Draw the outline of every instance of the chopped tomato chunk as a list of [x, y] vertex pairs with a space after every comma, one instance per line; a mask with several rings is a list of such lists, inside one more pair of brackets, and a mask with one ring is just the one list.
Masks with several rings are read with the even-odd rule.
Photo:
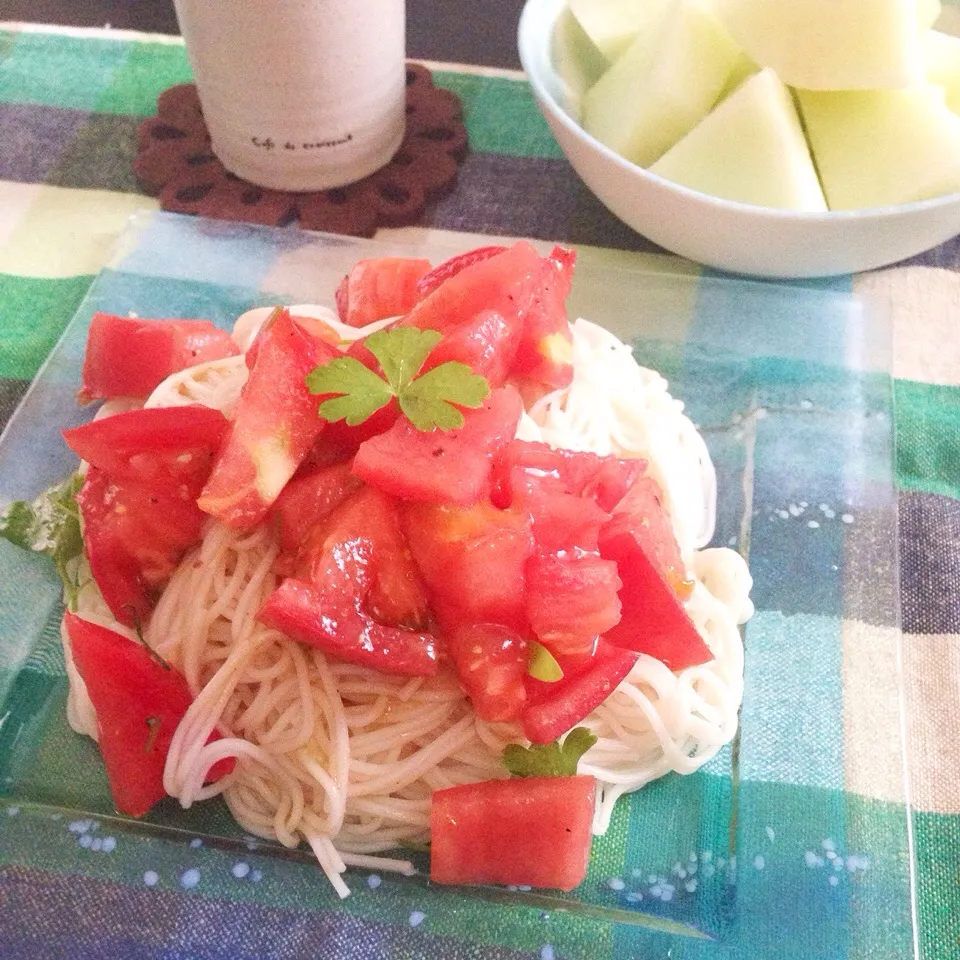
[[409, 504], [404, 510], [403, 525], [414, 559], [423, 576], [433, 607], [446, 633], [478, 622], [508, 625], [526, 632], [524, 604], [526, 562], [534, 550], [530, 515], [519, 509], [498, 510], [485, 501], [468, 507]]
[[532, 246], [523, 240], [510, 248], [493, 256], [475, 260], [444, 280], [416, 304], [402, 321], [403, 325], [435, 330], [446, 333], [483, 311], [494, 311], [512, 325], [521, 324], [541, 281], [542, 261]]
[[182, 407], [138, 409], [126, 411], [63, 431], [64, 440], [77, 455], [108, 474], [115, 481], [130, 480], [146, 484], [155, 483], [163, 485], [186, 483], [191, 497], [195, 498], [209, 475], [214, 458], [228, 429], [228, 422], [221, 412], [199, 405]]
[[[154, 658], [146, 648], [113, 631], [67, 612], [65, 618], [73, 661], [84, 682], [97, 715], [98, 739], [115, 805], [120, 813], [140, 817], [166, 795], [163, 785], [163, 770], [174, 732], [193, 700], [185, 679], [179, 672]], [[212, 765], [208, 779], [216, 780], [233, 770], [234, 760], [230, 758]], [[214, 732], [209, 740], [219, 739], [219, 734]]]
[[617, 594], [621, 584], [616, 563], [602, 559], [598, 553], [574, 549], [551, 553], [537, 552], [527, 564], [526, 573], [527, 600], [526, 609], [531, 628], [539, 641], [555, 655], [585, 653], [592, 651], [597, 637], [616, 626], [621, 617], [621, 606]]
[[473, 249], [468, 252], [450, 258], [432, 269], [417, 282], [417, 294], [418, 300], [425, 298], [440, 286], [472, 264], [491, 258], [506, 251], [506, 247], [498, 245], [493, 245]]
[[501, 451], [496, 470], [496, 503], [506, 505], [532, 478], [573, 495], [591, 499], [604, 511], [610, 512], [616, 507], [646, 469], [646, 462], [640, 459], [629, 459], [598, 455], [593, 453], [551, 448], [548, 444], [514, 439]]
[[429, 676], [437, 673], [437, 656], [434, 638], [429, 635], [380, 624], [362, 611], [360, 603], [349, 586], [334, 583], [322, 588], [290, 577], [268, 599], [257, 615], [261, 621], [296, 640], [316, 647], [337, 658], [377, 669], [381, 672], [409, 676]]
[[519, 719], [526, 699], [525, 679], [529, 654], [527, 641], [513, 629], [499, 624], [487, 623], [463, 623], [446, 636], [448, 650], [455, 666], [461, 686], [470, 698], [478, 715], [488, 722], [511, 722]]
[[667, 515], [661, 503], [659, 486], [651, 478], [642, 476], [633, 486], [599, 534], [600, 555], [616, 562], [623, 585], [619, 594], [622, 606], [621, 622], [605, 634], [605, 638], [616, 645], [654, 656], [675, 671], [709, 661], [713, 656], [684, 609], [682, 599], [688, 596], [693, 584], [686, 579], [682, 557]]
[[572, 358], [572, 333], [568, 322], [565, 303], [571, 288], [576, 252], [556, 246], [548, 258], [543, 260], [532, 304], [525, 317], [523, 332], [512, 372], [551, 390], [569, 385], [573, 377]]
[[519, 329], [516, 324], [512, 324], [498, 312], [491, 310], [483, 310], [449, 330], [429, 356], [423, 368], [423, 372], [449, 361], [456, 361], [466, 364], [475, 373], [486, 378], [492, 388], [501, 387], [507, 379], [519, 342]]
[[229, 335], [206, 320], [148, 320], [117, 316], [97, 311], [92, 319], [88, 335], [79, 397], [82, 402], [121, 396], [145, 397], [170, 375], [193, 365], [239, 354], [239, 349]]
[[418, 283], [430, 270], [430, 261], [423, 259], [387, 257], [358, 261], [341, 283], [336, 293], [337, 308], [342, 322], [354, 327], [361, 327], [376, 321], [407, 313], [418, 300]]
[[220, 412], [200, 406], [189, 406], [180, 408], [130, 410], [63, 433], [70, 447], [92, 464], [77, 499], [83, 521], [85, 550], [94, 578], [109, 608], [121, 623], [131, 626], [150, 611], [158, 589], [174, 571], [186, 550], [199, 539], [203, 515], [194, 501], [206, 480], [228, 424]]
[[591, 828], [594, 813], [595, 783], [593, 777], [575, 776], [493, 780], [434, 791], [431, 812], [431, 881], [442, 884], [471, 884], [492, 883], [572, 890], [585, 879], [592, 839]]
[[336, 355], [333, 349], [305, 333], [292, 319], [286, 310], [279, 310], [272, 323], [258, 334], [256, 359], [242, 392], [231, 429], [198, 502], [201, 509], [229, 525], [249, 529], [261, 520], [310, 450], [324, 423], [317, 415], [317, 399], [306, 390], [305, 377], [319, 363], [328, 361]]
[[364, 442], [358, 450], [353, 467], [354, 473], [366, 482], [397, 498], [432, 503], [471, 504], [477, 502], [487, 489], [495, 455], [515, 434], [522, 410], [519, 394], [510, 388], [500, 388], [492, 393], [480, 409], [464, 411], [464, 426], [458, 430], [421, 432], [405, 418], [401, 418], [387, 431]]
[[576, 726], [607, 698], [629, 673], [638, 658], [638, 654], [598, 640], [595, 653], [584, 657], [563, 657], [557, 658], [565, 676], [557, 682], [549, 683], [527, 678], [527, 703], [522, 716], [522, 726], [525, 737], [534, 743], [551, 743]]
[[300, 550], [312, 530], [326, 519], [343, 500], [362, 486], [362, 482], [352, 475], [350, 463], [342, 463], [330, 467], [322, 468], [311, 473], [296, 477], [287, 484], [272, 508], [272, 513], [278, 522], [280, 537], [280, 556], [283, 561], [279, 569], [288, 574], [292, 573]]
[[604, 635], [610, 643], [654, 657], [676, 671], [709, 661], [713, 655], [687, 614], [680, 599], [659, 570], [647, 545], [644, 529], [625, 525], [616, 516], [600, 534], [600, 552], [603, 557], [615, 561], [623, 584], [619, 594], [622, 610], [621, 621]]
[[418, 630], [427, 626], [430, 619], [425, 588], [401, 529], [397, 502], [374, 488], [365, 487], [353, 493], [334, 509], [326, 520], [314, 526], [300, 547], [295, 575], [323, 589], [329, 583], [342, 583], [345, 588], [351, 587], [364, 613], [380, 623]]

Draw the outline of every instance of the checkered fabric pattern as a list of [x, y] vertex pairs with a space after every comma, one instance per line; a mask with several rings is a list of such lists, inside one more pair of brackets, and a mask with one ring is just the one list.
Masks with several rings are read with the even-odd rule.
[[[758, 612], [748, 629], [742, 734], [738, 742], [693, 776], [654, 783], [619, 811], [609, 835], [597, 842], [587, 884], [566, 902], [519, 891], [477, 896], [430, 890], [421, 882], [353, 875], [354, 896], [341, 905], [306, 857], [279, 859], [233, 829], [223, 808], [163, 809], [137, 832], [110, 816], [96, 751], [47, 708], [64, 682], [56, 635], [56, 588], [44, 566], [6, 549], [0, 555], [0, 958], [452, 957], [902, 958], [915, 949], [924, 960], [960, 957], [960, 741], [949, 728], [960, 689], [960, 246], [956, 240], [895, 268], [831, 281], [777, 285], [731, 281], [666, 255], [621, 225], [588, 193], [559, 152], [521, 76], [445, 65], [434, 76], [463, 100], [472, 149], [453, 194], [430, 207], [423, 227], [378, 233], [380, 242], [465, 248], [480, 234], [574, 243], [605, 286], [576, 294], [592, 304], [607, 298], [612, 318], [631, 307], [629, 280], [621, 290], [609, 279], [642, 268], [673, 326], [627, 327], [642, 360], [663, 370], [708, 433], [721, 480], [719, 541], [751, 551]], [[182, 44], [165, 38], [9, 28], [0, 33], [0, 418], [6, 424], [56, 342], [64, 336], [0, 449], [2, 498], [25, 495], [68, 466], [54, 443], [76, 378], [85, 324], [94, 309], [208, 316], [224, 324], [249, 304], [302, 294], [303, 241], [221, 225], [213, 238], [200, 223], [158, 214], [131, 174], [134, 128], [166, 86], [191, 79]], [[865, 295], [871, 327], [865, 334], [850, 293]], [[120, 253], [113, 252], [132, 215], [139, 216]], [[183, 243], [206, 254], [183, 264]], [[741, 502], [743, 476], [750, 476], [752, 503]]]

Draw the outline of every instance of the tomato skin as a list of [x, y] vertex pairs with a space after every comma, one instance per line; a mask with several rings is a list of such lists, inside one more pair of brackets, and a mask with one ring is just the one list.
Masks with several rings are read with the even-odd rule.
[[424, 299], [440, 286], [472, 264], [488, 259], [506, 251], [506, 247], [499, 244], [477, 248], [465, 253], [452, 257], [433, 268], [417, 282], [417, 300]]
[[362, 482], [351, 475], [351, 464], [343, 463], [317, 470], [311, 473], [295, 477], [285, 487], [270, 510], [278, 526], [280, 537], [280, 556], [274, 570], [288, 574], [292, 574], [298, 553], [313, 528], [324, 521], [341, 502], [361, 487]]
[[145, 618], [153, 606], [158, 589], [173, 572], [186, 550], [199, 539], [203, 516], [191, 499], [176, 492], [127, 482], [115, 483], [104, 472], [91, 467], [76, 498], [83, 522], [84, 548], [94, 578], [110, 610], [121, 623], [130, 626]]
[[693, 588], [693, 581], [688, 578], [681, 552], [668, 516], [662, 502], [662, 491], [654, 479], [645, 476], [638, 479], [617, 506], [608, 530], [634, 531], [645, 545], [654, 564], [681, 600], [688, 600]]
[[220, 411], [197, 405], [183, 407], [128, 410], [63, 432], [64, 441], [79, 457], [107, 473], [115, 481], [131, 481], [164, 486], [187, 483], [193, 497], [197, 496], [210, 471], [214, 458], [227, 432], [228, 422]]
[[532, 304], [525, 316], [524, 327], [513, 368], [514, 373], [550, 390], [568, 386], [573, 378], [572, 355], [572, 334], [567, 318], [565, 303], [571, 288], [576, 252], [556, 246], [549, 256], [543, 260]]
[[146, 396], [168, 376], [192, 365], [236, 355], [241, 352], [228, 334], [206, 320], [142, 319], [122, 317], [97, 311], [92, 319], [88, 336], [79, 397], [82, 402], [121, 396]]
[[418, 284], [431, 268], [430, 261], [422, 259], [386, 257], [357, 261], [338, 287], [336, 294], [336, 301], [339, 317], [345, 323], [354, 327], [361, 327], [379, 320], [408, 313], [418, 299]]
[[520, 396], [511, 388], [505, 387], [493, 391], [480, 409], [464, 411], [464, 426], [458, 430], [422, 432], [403, 416], [387, 431], [362, 443], [353, 464], [354, 473], [366, 482], [399, 499], [430, 503], [469, 505], [477, 502], [486, 493], [495, 457], [500, 449], [514, 436], [522, 411]]
[[294, 575], [324, 590], [331, 584], [340, 586], [344, 592], [352, 592], [365, 615], [384, 625], [419, 630], [426, 628], [431, 620], [424, 585], [401, 529], [397, 502], [374, 488], [363, 487], [348, 496], [334, 508], [328, 517], [314, 526], [300, 546]]
[[415, 305], [401, 322], [402, 326], [414, 326], [446, 333], [485, 310], [496, 312], [510, 323], [520, 325], [540, 283], [541, 275], [541, 260], [532, 246], [524, 240], [495, 255], [474, 261], [445, 280]]
[[77, 499], [83, 521], [85, 551], [94, 577], [109, 608], [121, 623], [130, 626], [150, 612], [157, 589], [172, 573], [185, 552], [199, 537], [203, 515], [194, 501], [208, 477], [213, 459], [228, 426], [220, 412], [195, 405], [180, 408], [130, 410], [63, 433], [70, 447], [91, 464]]
[[680, 550], [660, 498], [660, 489], [652, 478], [640, 477], [600, 532], [599, 545], [601, 556], [616, 561], [623, 585], [619, 595], [622, 606], [621, 622], [605, 634], [606, 640], [617, 645], [653, 656], [675, 671], [710, 661], [714, 657], [684, 609], [682, 601], [692, 591], [692, 582], [687, 580]]
[[479, 623], [503, 624], [525, 633], [526, 621], [524, 602], [526, 564], [534, 549], [530, 515], [520, 509], [498, 510], [485, 501], [468, 507], [409, 504], [403, 510], [402, 523], [414, 559], [422, 575], [433, 607], [445, 632], [450, 633], [457, 628]]
[[605, 700], [626, 677], [636, 662], [639, 654], [611, 645], [602, 639], [597, 641], [596, 652], [587, 657], [558, 658], [565, 677], [554, 683], [546, 683], [527, 677], [527, 703], [521, 719], [524, 736], [533, 743], [550, 743], [577, 725]]
[[585, 654], [592, 651], [596, 637], [614, 628], [621, 618], [621, 605], [617, 595], [622, 585], [616, 563], [602, 558], [596, 553], [576, 549], [557, 552], [537, 552], [529, 561], [526, 568], [527, 601], [526, 610], [532, 630], [539, 641], [555, 655]]
[[[64, 618], [70, 640], [72, 658], [84, 682], [96, 712], [100, 747], [115, 804], [120, 813], [136, 817], [146, 814], [166, 793], [163, 787], [163, 770], [174, 732], [193, 700], [185, 679], [175, 669], [163, 666], [142, 646], [113, 631], [67, 612]], [[231, 758], [211, 766], [209, 779], [217, 779], [233, 770], [234, 762]], [[208, 742], [220, 738], [215, 731]]]
[[286, 310], [280, 310], [272, 323], [258, 334], [256, 358], [240, 397], [235, 417], [211, 475], [198, 500], [200, 508], [230, 526], [248, 529], [260, 522], [312, 447], [324, 424], [317, 414], [318, 400], [307, 391], [305, 376], [317, 365], [332, 359], [336, 354], [333, 349], [305, 333], [292, 319]]
[[595, 781], [591, 776], [537, 777], [485, 781], [434, 791], [431, 812], [431, 881], [442, 884], [469, 884], [492, 883], [572, 890], [585, 879], [592, 839], [591, 827], [594, 813]]
[[600, 551], [602, 556], [615, 561], [623, 584], [619, 594], [622, 607], [621, 621], [604, 635], [610, 643], [655, 657], [672, 670], [677, 671], [713, 660], [713, 655], [684, 609], [682, 602], [660, 571], [652, 557], [642, 529], [622, 526], [615, 517], [610, 526], [600, 532]]
[[519, 342], [519, 329], [516, 323], [512, 324], [498, 312], [491, 310], [482, 310], [473, 317], [464, 321], [447, 332], [425, 362], [423, 372], [449, 361], [465, 363], [475, 373], [486, 378], [492, 389], [504, 385], [510, 370]]
[[407, 676], [431, 676], [437, 673], [437, 656], [434, 638], [430, 635], [382, 625], [363, 613], [358, 599], [340, 585], [330, 584], [323, 588], [289, 577], [269, 597], [257, 615], [262, 622], [296, 640], [318, 648], [335, 657], [349, 662], [371, 667], [385, 673]]

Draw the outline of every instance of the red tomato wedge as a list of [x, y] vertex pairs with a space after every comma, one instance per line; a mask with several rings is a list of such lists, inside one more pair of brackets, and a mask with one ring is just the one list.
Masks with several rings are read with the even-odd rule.
[[525, 681], [530, 646], [522, 636], [509, 627], [491, 623], [465, 623], [446, 635], [448, 651], [455, 666], [461, 686], [471, 700], [478, 715], [488, 722], [512, 722], [519, 719], [526, 699]]
[[152, 609], [159, 588], [171, 575], [187, 549], [199, 539], [203, 515], [191, 498], [185, 498], [178, 492], [126, 481], [115, 483], [103, 472], [91, 466], [83, 486], [76, 497], [83, 522], [84, 548], [94, 578], [110, 610], [121, 623], [132, 627]]
[[576, 255], [575, 251], [556, 246], [547, 259], [543, 259], [538, 283], [531, 307], [525, 315], [523, 332], [514, 363], [513, 372], [550, 390], [569, 385], [573, 377], [572, 358], [572, 334], [568, 321], [565, 303], [570, 292]]
[[387, 431], [366, 441], [360, 446], [353, 464], [353, 472], [366, 482], [401, 500], [469, 505], [478, 501], [487, 490], [495, 455], [514, 436], [522, 411], [522, 403], [516, 391], [506, 387], [493, 391], [480, 409], [464, 411], [465, 426], [456, 430], [422, 432], [405, 418], [401, 418]]
[[327, 520], [315, 526], [300, 547], [295, 576], [324, 590], [328, 584], [341, 585], [345, 589], [352, 589], [363, 613], [382, 624], [420, 630], [428, 625], [430, 618], [424, 585], [401, 530], [397, 502], [374, 488], [365, 487], [351, 495], [333, 509]]
[[380, 624], [361, 611], [359, 602], [347, 586], [331, 584], [323, 589], [290, 577], [268, 599], [257, 615], [262, 622], [296, 640], [318, 648], [334, 657], [373, 668], [385, 673], [413, 676], [429, 676], [437, 673], [437, 656], [434, 637]]
[[473, 249], [468, 252], [450, 258], [432, 269], [417, 282], [417, 296], [418, 300], [425, 298], [444, 283], [461, 272], [467, 267], [473, 264], [493, 257], [507, 250], [506, 246], [492, 245]]
[[616, 507], [646, 469], [646, 461], [639, 459], [626, 459], [583, 452], [552, 448], [544, 443], [515, 440], [505, 446], [499, 457], [495, 473], [495, 502], [505, 506], [530, 478], [550, 482], [569, 494], [593, 500], [603, 511], [610, 512]]
[[526, 564], [534, 549], [530, 515], [519, 509], [498, 510], [485, 501], [468, 507], [409, 504], [403, 512], [402, 524], [413, 556], [426, 584], [431, 603], [445, 631], [450, 634], [457, 628], [484, 622], [511, 626], [525, 633], [524, 597]]
[[519, 343], [519, 327], [494, 310], [483, 310], [448, 331], [424, 364], [422, 373], [450, 360], [465, 363], [475, 373], [486, 378], [492, 389], [504, 385], [510, 371]]
[[343, 500], [362, 486], [362, 481], [352, 475], [350, 463], [343, 463], [320, 469], [312, 473], [296, 477], [286, 485], [272, 508], [272, 514], [278, 523], [280, 536], [280, 569], [287, 574], [292, 574], [298, 553], [313, 528], [322, 523]]
[[592, 839], [591, 828], [594, 813], [595, 781], [591, 776], [541, 777], [486, 781], [434, 791], [431, 812], [431, 881], [442, 884], [473, 884], [492, 883], [572, 890], [585, 879]]
[[623, 584], [619, 594], [622, 610], [621, 622], [603, 635], [610, 643], [654, 657], [675, 671], [707, 662], [714, 657], [684, 609], [682, 602], [663, 576], [654, 561], [646, 541], [646, 531], [624, 524], [615, 518], [609, 527], [600, 532], [600, 551], [602, 556], [615, 561]]
[[281, 310], [257, 338], [257, 356], [243, 390], [229, 434], [198, 501], [200, 508], [228, 525], [249, 529], [261, 520], [308, 453], [325, 424], [317, 415], [318, 400], [307, 391], [305, 377], [317, 365], [333, 358], [336, 354], [332, 348], [308, 335], [292, 319], [286, 310]]
[[[166, 795], [163, 785], [163, 771], [173, 734], [193, 700], [183, 675], [152, 657], [144, 647], [115, 632], [67, 612], [65, 618], [74, 663], [84, 682], [97, 715], [99, 745], [117, 810], [122, 814], [138, 817], [145, 814]], [[230, 758], [212, 765], [208, 779], [215, 780], [233, 770], [234, 760]], [[220, 738], [214, 731], [210, 741]]]
[[474, 261], [448, 278], [417, 303], [402, 321], [402, 325], [435, 330], [446, 333], [483, 311], [494, 311], [512, 325], [521, 325], [539, 285], [542, 271], [542, 261], [532, 246], [523, 240], [495, 255]]
[[616, 507], [610, 529], [626, 529], [646, 532], [643, 539], [655, 565], [677, 595], [684, 600], [689, 598], [694, 584], [687, 576], [681, 552], [668, 516], [662, 502], [662, 492], [658, 484], [650, 477], [642, 477], [633, 483], [628, 493]]
[[531, 628], [539, 641], [555, 655], [586, 654], [592, 652], [597, 636], [615, 627], [620, 620], [621, 605], [617, 595], [622, 585], [615, 562], [601, 558], [598, 553], [575, 549], [551, 553], [537, 552], [527, 564], [526, 573], [527, 600], [526, 609]]
[[600, 533], [599, 544], [601, 556], [616, 562], [623, 585], [619, 595], [622, 606], [621, 622], [605, 634], [605, 639], [616, 645], [654, 656], [674, 671], [710, 661], [712, 654], [684, 609], [681, 596], [689, 593], [691, 585], [685, 578], [683, 563], [669, 520], [660, 502], [660, 489], [651, 478], [644, 477], [637, 482]]
[[638, 658], [638, 654], [599, 640], [595, 653], [588, 657], [557, 658], [565, 675], [560, 681], [549, 683], [526, 678], [528, 704], [523, 711], [522, 726], [524, 736], [534, 743], [551, 743], [573, 728], [605, 700], [629, 673]]
[[88, 335], [79, 397], [82, 402], [121, 396], [147, 396], [167, 377], [189, 366], [238, 354], [239, 350], [229, 335], [206, 320], [141, 319], [122, 317], [97, 311], [92, 319]]
[[166, 487], [182, 483], [186, 484], [191, 496], [195, 498], [209, 475], [214, 459], [228, 429], [228, 421], [219, 411], [198, 405], [180, 407], [139, 409], [118, 413], [63, 432], [65, 442], [79, 457], [105, 472], [115, 481], [127, 480]]
[[358, 261], [338, 287], [336, 294], [336, 302], [340, 319], [350, 326], [361, 327], [381, 319], [406, 314], [418, 300], [418, 284], [431, 268], [430, 261], [423, 259], [385, 257]]

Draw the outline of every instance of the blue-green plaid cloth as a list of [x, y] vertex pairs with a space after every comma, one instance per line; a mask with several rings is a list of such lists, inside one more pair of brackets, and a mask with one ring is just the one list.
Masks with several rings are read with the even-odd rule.
[[[474, 243], [467, 231], [575, 243], [582, 253], [571, 306], [633, 341], [640, 360], [662, 370], [705, 432], [718, 468], [721, 490], [717, 539], [750, 555], [758, 612], [747, 628], [744, 706], [739, 740], [695, 775], [660, 780], [621, 805], [608, 836], [596, 842], [587, 883], [566, 899], [521, 891], [437, 891], [426, 882], [352, 873], [353, 897], [341, 904], [307, 856], [286, 859], [239, 833], [216, 802], [183, 813], [171, 801], [137, 828], [113, 818], [95, 746], [68, 731], [61, 707], [65, 680], [57, 646], [57, 587], [41, 560], [2, 547], [0, 589], [0, 957], [541, 957], [891, 957], [943, 958], [960, 955], [960, 750], [947, 725], [960, 685], [959, 455], [960, 337], [950, 317], [960, 299], [955, 243], [897, 269], [824, 283], [762, 284], [719, 278], [657, 252], [600, 208], [561, 158], [522, 79], [449, 69], [437, 75], [464, 100], [472, 150], [455, 191], [427, 212], [427, 230], [382, 231], [377, 241], [424, 249], [435, 258]], [[0, 35], [0, 409], [5, 421], [71, 317], [80, 310], [0, 446], [0, 501], [29, 494], [70, 468], [58, 431], [81, 415], [73, 405], [85, 324], [94, 309], [208, 317], [225, 324], [252, 303], [329, 298], [357, 246], [322, 244], [294, 230], [274, 232], [158, 215], [129, 172], [133, 129], [164, 87], [189, 77], [181, 45], [150, 40], [13, 31]], [[131, 212], [141, 215], [110, 259]]]

